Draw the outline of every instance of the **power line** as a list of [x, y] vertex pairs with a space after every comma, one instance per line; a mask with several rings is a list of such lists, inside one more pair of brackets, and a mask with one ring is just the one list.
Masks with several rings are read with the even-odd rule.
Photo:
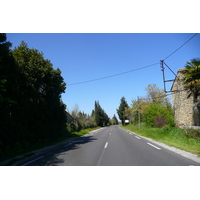
[[199, 33], [197, 33], [195, 34], [183, 44], [169, 55], [164, 59], [163, 60], [163, 61], [170, 57], [171, 56], [180, 49], [192, 39]]
[[68, 86], [80, 84], [91, 82], [95, 81], [109, 78], [121, 75], [128, 73], [129, 73], [143, 69], [154, 66], [155, 65], [159, 64], [159, 62], [157, 63], [146, 66], [138, 68], [124, 72], [116, 74], [115, 74], [108, 76], [103, 77], [90, 80], [80, 82], [69, 84], [66, 85]]
[[[82, 84], [86, 83], [100, 80], [109, 78], [121, 75], [128, 73], [129, 73], [139, 70], [143, 69], [159, 64], [159, 62], [154, 64], [149, 65], [139, 68], [138, 68], [124, 72], [116, 74], [115, 74], [108, 76], [103, 77], [89, 80], [80, 82], [73, 83], [71, 84], [67, 84], [67, 86], [78, 85], [78, 84]], [[180, 49], [192, 39], [199, 33], [197, 33], [195, 34], [183, 44], [178, 48], [170, 54], [164, 59], [161, 61], [163, 61], [170, 57], [171, 56]]]

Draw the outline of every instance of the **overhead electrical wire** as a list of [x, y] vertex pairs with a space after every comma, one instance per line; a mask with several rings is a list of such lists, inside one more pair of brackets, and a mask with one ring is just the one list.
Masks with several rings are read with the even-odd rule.
[[195, 33], [194, 35], [183, 44], [178, 48], [170, 54], [164, 59], [163, 58], [163, 62], [165, 60], [171, 56], [180, 49], [192, 39], [199, 33]]
[[[66, 85], [69, 86], [76, 85], [86, 83], [100, 80], [109, 78], [121, 75], [128, 73], [129, 73], [139, 70], [154, 66], [158, 64], [160, 64], [160, 62], [153, 64], [142, 67], [127, 71], [121, 73], [115, 74], [108, 76], [103, 77], [89, 80], [85, 81], [79, 82], [68, 84]], [[164, 59], [163, 60], [163, 61], [167, 59], [175, 53], [185, 45], [199, 33], [195, 33], [192, 37], [187, 40], [187, 41], [174, 51], [170, 54]]]
[[116, 74], [115, 74], [108, 76], [103, 77], [90, 80], [80, 82], [69, 84], [66, 85], [68, 86], [80, 84], [91, 82], [95, 81], [109, 78], [121, 75], [128, 73], [132, 73], [131, 72], [143, 69], [154, 66], [159, 64], [161, 62], [157, 62], [159, 63], [156, 63], [146, 66], [138, 68], [124, 72]]

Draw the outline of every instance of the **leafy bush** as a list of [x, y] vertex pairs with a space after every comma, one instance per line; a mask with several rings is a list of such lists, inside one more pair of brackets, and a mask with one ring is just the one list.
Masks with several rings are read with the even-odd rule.
[[200, 139], [200, 129], [186, 129], [184, 133], [182, 134], [187, 137], [191, 137], [196, 139]]
[[72, 133], [76, 131], [76, 125], [74, 123], [71, 123], [67, 124], [67, 131], [70, 133]]
[[[162, 127], [161, 124], [164, 126], [165, 125], [170, 125], [172, 128], [175, 124], [174, 123], [174, 118], [172, 109], [166, 107], [160, 104], [152, 103], [146, 108], [144, 115], [145, 121], [148, 126], [153, 127], [157, 126]], [[162, 119], [162, 123], [158, 124], [159, 118]], [[157, 116], [162, 116], [164, 117], [155, 117]]]
[[160, 128], [166, 125], [168, 125], [168, 123], [165, 117], [166, 116], [160, 115], [158, 115], [154, 117], [154, 126]]

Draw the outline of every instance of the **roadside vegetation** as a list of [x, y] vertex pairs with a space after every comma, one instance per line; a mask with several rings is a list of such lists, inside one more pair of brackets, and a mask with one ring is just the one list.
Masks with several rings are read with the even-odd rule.
[[11, 50], [12, 43], [7, 41], [6, 34], [1, 33], [0, 36], [0, 108], [1, 112], [0, 125], [0, 159], [20, 153], [23, 153], [24, 151], [46, 145], [55, 142], [60, 137], [67, 135], [66, 126], [66, 106], [61, 99], [61, 94], [65, 92], [66, 84], [62, 76], [59, 68], [55, 69], [49, 59], [45, 59], [43, 53], [38, 51], [37, 49], [30, 49], [26, 43], [23, 40], [20, 45]]
[[159, 88], [156, 84], [149, 84], [145, 89], [147, 93], [146, 92], [146, 96], [137, 98], [132, 100], [130, 105], [127, 104], [125, 97], [122, 97], [120, 103], [119, 107], [117, 110], [117, 112], [121, 121], [122, 121], [122, 125], [126, 125], [126, 123], [127, 119], [129, 124], [138, 124], [140, 122], [144, 122], [150, 127], [162, 127], [166, 125], [168, 125], [172, 127], [175, 126], [174, 120], [174, 116], [172, 106], [169, 99], [163, 89]]
[[71, 114], [75, 121], [69, 125], [66, 112], [67, 106], [62, 101], [61, 96], [66, 90], [66, 84], [59, 68], [54, 69], [53, 65], [49, 60], [44, 58], [44, 54], [38, 50], [33, 48], [29, 48], [27, 42], [26, 44], [23, 40], [20, 45], [12, 50], [12, 43], [7, 41], [6, 34], [0, 33], [0, 108], [1, 112], [0, 119], [0, 160], [4, 160], [14, 156], [22, 154], [57, 143], [66, 139], [86, 134], [91, 130], [98, 128], [101, 126], [106, 126], [112, 123], [117, 123], [114, 119], [110, 120], [108, 116], [104, 110], [100, 105], [98, 101], [95, 101], [94, 108], [90, 115], [80, 111], [77, 105]]
[[[54, 69], [50, 60], [44, 58], [44, 54], [36, 49], [30, 49], [23, 40], [20, 45], [11, 50], [12, 43], [7, 41], [6, 34], [0, 33], [0, 107], [1, 111], [0, 120], [0, 161], [41, 148], [58, 143], [71, 138], [84, 135], [100, 127], [119, 124], [117, 117], [114, 115], [111, 120], [98, 101], [94, 101], [94, 108], [89, 115], [79, 109], [77, 104], [70, 113], [73, 119], [73, 123], [68, 123], [67, 115], [66, 111], [68, 106], [61, 101], [61, 96], [66, 90], [66, 84], [59, 68]], [[170, 100], [163, 89], [159, 88], [154, 84], [150, 84], [145, 88], [147, 96], [132, 99], [130, 106], [126, 101], [125, 97], [122, 97], [118, 109], [116, 109], [118, 115], [124, 128], [145, 136], [181, 149], [200, 155], [200, 130], [183, 130], [175, 127], [174, 111], [171, 104]], [[200, 60], [193, 60], [186, 65], [187, 70], [183, 71], [186, 77], [183, 81], [187, 90], [194, 96], [194, 104], [200, 112], [200, 101], [198, 97], [200, 96], [200, 76], [199, 72], [200, 68]], [[131, 125], [125, 126], [128, 122]], [[198, 120], [197, 126], [200, 124]]]
[[[6, 160], [12, 158], [13, 158], [10, 163], [7, 164], [10, 165], [14, 163], [16, 161], [21, 160], [27, 157], [34, 155], [35, 154], [30, 152], [32, 151], [46, 147], [52, 145], [54, 145], [61, 142], [66, 141], [73, 138], [80, 137], [84, 135], [88, 134], [92, 131], [100, 128], [102, 127], [94, 127], [92, 128], [83, 129], [79, 131], [70, 132], [67, 136], [61, 136], [55, 139], [57, 140], [53, 141], [49, 141], [38, 143], [34, 145], [32, 145], [27, 148], [23, 148], [17, 151], [10, 151], [10, 153], [0, 158], [0, 161]], [[14, 158], [20, 155], [24, 155], [23, 156], [19, 158]]]
[[76, 132], [78, 131], [73, 132], [70, 134], [70, 138], [76, 137], [80, 137], [84, 135], [89, 134], [89, 132], [102, 128], [100, 127], [92, 127], [94, 128], [90, 128], [84, 129], [83, 130]]
[[[164, 143], [168, 145], [197, 155], [200, 156], [200, 130], [197, 130], [191, 129], [187, 131], [186, 130], [174, 127], [171, 127], [167, 125], [162, 127], [163, 128], [147, 127], [145, 123], [141, 123], [141, 127], [139, 128], [138, 129], [138, 125], [133, 125], [133, 124], [121, 127], [123, 128], [130, 131], [134, 132], [139, 135], [150, 138], [156, 141]], [[196, 134], [193, 133], [195, 132]]]
[[[132, 104], [128, 105], [124, 97], [122, 97], [119, 108], [117, 110], [119, 117], [122, 121], [122, 128], [132, 131], [139, 135], [147, 137], [166, 144], [192, 153], [200, 156], [200, 129], [186, 129], [186, 130], [175, 127], [174, 111], [172, 106], [170, 100], [166, 94], [163, 89], [159, 88], [154, 84], [150, 84], [145, 88], [146, 96], [137, 98], [132, 100]], [[196, 90], [200, 91], [200, 89], [195, 87], [195, 94], [193, 94], [194, 87], [192, 87], [190, 95], [194, 95], [198, 96], [199, 93]], [[187, 77], [192, 83], [195, 82]], [[124, 122], [128, 120], [127, 124]], [[199, 80], [200, 78], [198, 74]]]

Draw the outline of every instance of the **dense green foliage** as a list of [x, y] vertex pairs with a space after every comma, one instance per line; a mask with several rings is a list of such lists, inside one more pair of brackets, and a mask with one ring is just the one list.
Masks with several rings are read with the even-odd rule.
[[180, 71], [183, 73], [184, 77], [181, 81], [183, 81], [184, 85], [184, 87], [188, 92], [188, 99], [191, 95], [193, 98], [193, 115], [194, 125], [196, 126], [200, 126], [200, 97], [199, 99], [200, 93], [200, 59], [192, 59], [191, 61], [186, 63], [184, 70]]
[[[77, 131], [81, 131], [79, 130], [95, 127], [97, 126], [95, 121], [94, 112], [94, 110], [91, 115], [87, 114], [83, 113], [85, 112], [80, 111], [79, 106], [76, 104], [71, 112], [71, 115], [74, 119], [73, 125], [70, 125], [75, 127], [73, 128]], [[70, 129], [69, 130], [68, 128], [69, 132], [71, 132]], [[69, 128], [69, 125], [68, 126]]]
[[98, 101], [95, 101], [95, 105], [94, 109], [91, 114], [87, 114], [83, 112], [80, 110], [78, 105], [76, 104], [73, 109], [70, 113], [73, 118], [74, 118], [74, 122], [70, 124], [67, 125], [67, 129], [69, 132], [80, 131], [85, 129], [92, 128], [99, 126], [99, 127], [108, 125], [110, 122], [108, 115], [106, 113], [101, 107]]
[[19, 151], [35, 144], [49, 141], [53, 141], [58, 137], [63, 135], [66, 129], [66, 115], [65, 110], [66, 106], [61, 101], [61, 95], [66, 89], [65, 84], [61, 75], [61, 71], [58, 69], [54, 69], [50, 61], [44, 58], [43, 54], [35, 49], [29, 49], [26, 43], [22, 41], [21, 45], [13, 50], [10, 50], [11, 44], [6, 41], [6, 34], [0, 34], [0, 106], [1, 110], [0, 131], [0, 156], [4, 156], [13, 151]]
[[120, 101], [120, 104], [118, 110], [117, 108], [117, 113], [119, 117], [120, 121], [121, 119], [122, 125], [125, 125], [125, 120], [129, 119], [127, 118], [129, 117], [125, 116], [125, 109], [129, 107], [127, 102], [126, 101], [125, 97], [122, 97]]
[[113, 118], [111, 120], [111, 124], [114, 125], [118, 125], [119, 123], [117, 118], [115, 114], [114, 114]]
[[164, 90], [156, 86], [156, 84], [148, 84], [147, 88], [144, 89], [148, 92], [147, 93], [145, 97], [141, 97], [135, 100], [133, 98], [130, 108], [126, 102], [124, 96], [121, 100], [121, 102], [118, 110], [117, 111], [123, 125], [125, 119], [129, 119], [130, 124], [139, 124], [139, 122], [145, 122], [148, 126], [153, 127], [162, 127], [166, 125], [172, 126], [176, 125], [174, 123], [174, 117], [173, 110], [171, 104], [164, 91]]
[[184, 82], [185, 89], [189, 91], [189, 96], [193, 95], [194, 97], [194, 101], [198, 101], [198, 97], [200, 94], [200, 59], [193, 59], [185, 65], [185, 69], [181, 72], [184, 74], [184, 77], [182, 81]]
[[[166, 107], [160, 104], [154, 103], [150, 103], [146, 109], [144, 114], [144, 118], [147, 125], [151, 127], [161, 127], [165, 125], [175, 126], [174, 125], [174, 121], [173, 110]], [[157, 122], [161, 122], [161, 125], [155, 125], [160, 123]]]
[[95, 101], [95, 106], [94, 111], [95, 121], [97, 126], [105, 126], [109, 124], [109, 118], [105, 111], [102, 109], [98, 101]]

